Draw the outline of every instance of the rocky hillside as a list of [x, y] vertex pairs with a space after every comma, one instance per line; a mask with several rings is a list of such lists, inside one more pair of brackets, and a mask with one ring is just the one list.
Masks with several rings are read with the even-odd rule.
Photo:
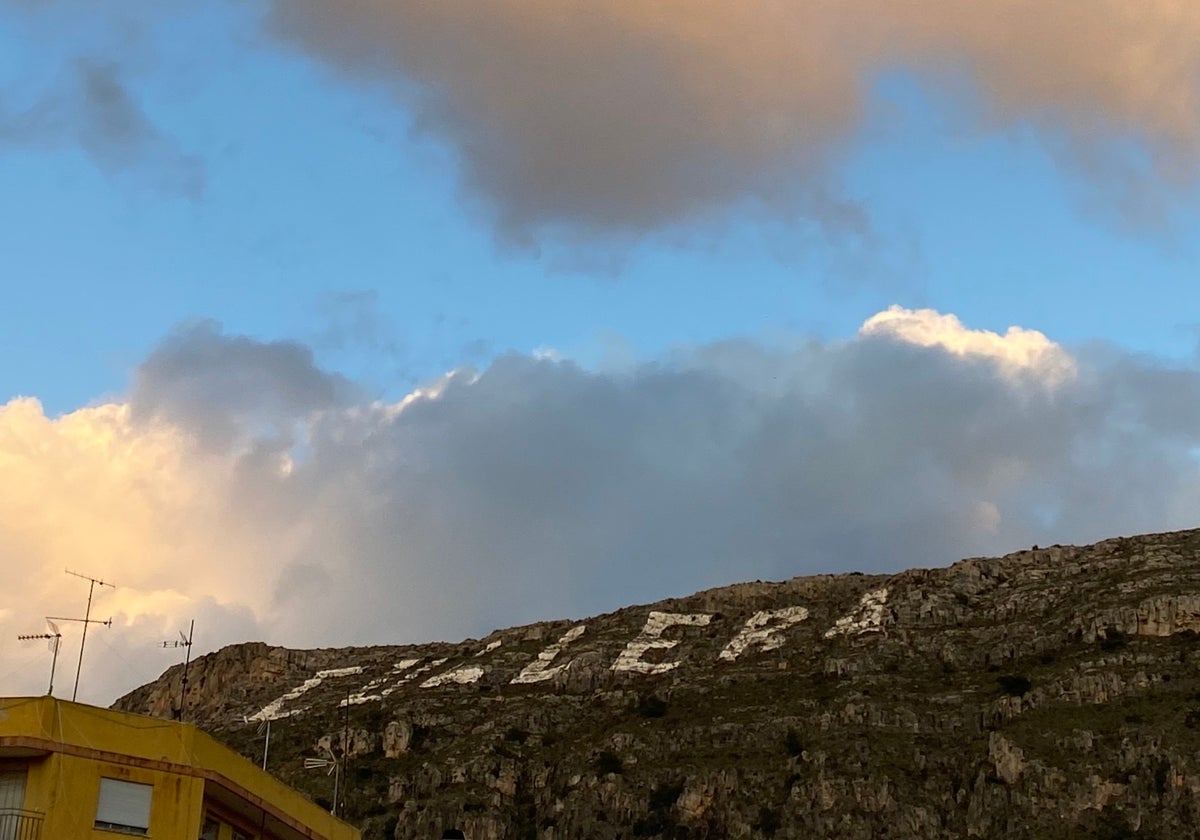
[[[303, 758], [329, 754], [345, 759], [343, 813], [371, 838], [431, 838], [456, 825], [472, 839], [611, 840], [618, 838], [1185, 838], [1200, 833], [1200, 530], [1104, 541], [1094, 546], [1041, 548], [891, 576], [838, 575], [736, 585], [593, 618], [512, 628], [464, 643], [300, 651], [244, 643], [200, 658], [190, 668], [185, 715], [259, 761], [270, 720], [269, 770], [329, 805], [334, 780], [303, 767]], [[169, 716], [180, 698], [180, 666], [118, 701], [119, 708]]]

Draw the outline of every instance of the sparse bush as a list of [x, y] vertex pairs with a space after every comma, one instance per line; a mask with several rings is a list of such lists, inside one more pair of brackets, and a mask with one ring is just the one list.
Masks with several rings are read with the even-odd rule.
[[1171, 765], [1169, 761], [1165, 760], [1160, 760], [1155, 767], [1155, 789], [1160, 799], [1167, 793], [1169, 785], [1169, 780], [1171, 773]]
[[758, 817], [752, 828], [767, 837], [773, 837], [782, 825], [780, 814], [777, 809], [762, 807], [759, 811]]
[[668, 708], [666, 701], [654, 695], [649, 695], [640, 698], [637, 705], [636, 710], [639, 715], [644, 718], [659, 718], [663, 717], [667, 714]]
[[430, 728], [419, 724], [413, 724], [412, 729], [412, 734], [410, 742], [410, 750], [416, 752], [430, 740], [431, 740], [432, 732]]
[[797, 731], [793, 728], [789, 728], [786, 733], [784, 745], [788, 755], [795, 757], [800, 757], [805, 749]]
[[623, 763], [619, 756], [609, 750], [605, 750], [600, 752], [596, 759], [595, 766], [598, 773], [602, 775], [615, 774], [619, 774], [623, 773]]
[[997, 683], [1002, 693], [1007, 696], [1020, 697], [1028, 693], [1032, 686], [1031, 682], [1026, 676], [1008, 674], [997, 677]]
[[1119, 650], [1125, 647], [1128, 643], [1128, 637], [1118, 628], [1113, 625], [1105, 629], [1103, 637], [1100, 639], [1099, 644], [1102, 651], [1111, 652]]
[[1098, 816], [1095, 827], [1091, 829], [1093, 839], [1098, 840], [1134, 840], [1138, 835], [1125, 815], [1120, 811], [1110, 808], [1105, 808]]
[[671, 782], [655, 786], [650, 794], [648, 806], [651, 811], [661, 811], [673, 807], [683, 792], [684, 786], [683, 782]]
[[686, 827], [680, 826], [669, 815], [659, 812], [652, 813], [643, 819], [636, 820], [632, 827], [632, 834], [636, 837], [655, 837], [659, 836], [671, 838], [687, 836]]

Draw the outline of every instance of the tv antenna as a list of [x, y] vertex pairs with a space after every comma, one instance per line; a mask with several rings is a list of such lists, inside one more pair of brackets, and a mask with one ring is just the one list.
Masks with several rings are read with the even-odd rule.
[[[267, 760], [269, 748], [272, 717], [266, 717], [259, 720], [256, 730], [256, 737], [265, 736], [262, 761], [261, 766], [264, 771], [267, 769]], [[252, 720], [250, 717], [243, 715], [243, 722], [248, 725]]]
[[84, 619], [64, 618], [56, 619], [82, 622], [84, 626], [81, 641], [80, 654], [77, 666], [77, 671], [72, 698], [73, 703], [76, 700], [86, 640], [88, 625], [92, 623], [98, 623], [111, 628], [111, 618], [104, 622], [90, 620], [90, 610], [92, 603], [94, 591], [97, 585], [110, 587], [115, 589], [115, 585], [93, 577], [65, 569], [65, 573], [89, 581], [89, 592], [86, 611]]
[[335, 780], [334, 785], [334, 791], [333, 804], [330, 811], [331, 815], [336, 815], [339, 791], [340, 763], [328, 747], [322, 747], [329, 758], [304, 758], [304, 769], [326, 769], [326, 775], [333, 775]]
[[185, 648], [185, 658], [181, 682], [181, 690], [179, 708], [172, 710], [174, 719], [182, 721], [185, 708], [188, 682], [188, 668], [190, 660], [190, 652], [194, 630], [194, 619], [190, 622], [189, 631], [186, 636], [179, 630], [179, 639], [163, 641], [160, 646], [164, 648]]
[[39, 634], [25, 634], [16, 636], [20, 641], [42, 639], [49, 640], [49, 648], [52, 652], [52, 661], [49, 684], [47, 695], [52, 695], [58, 653], [62, 636], [58, 626], [47, 617], [46, 622], [50, 632]]

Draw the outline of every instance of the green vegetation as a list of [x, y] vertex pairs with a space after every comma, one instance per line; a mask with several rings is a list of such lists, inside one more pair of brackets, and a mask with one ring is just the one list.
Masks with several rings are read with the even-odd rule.
[[997, 677], [996, 680], [1001, 692], [1007, 696], [1020, 697], [1025, 695], [1030, 691], [1032, 684], [1029, 678], [1019, 675], [1008, 674]]
[[624, 766], [620, 757], [611, 751], [603, 750], [598, 755], [595, 762], [595, 766], [596, 772], [602, 775], [613, 774], [622, 774], [624, 771]]
[[644, 718], [658, 718], [665, 717], [668, 711], [668, 706], [665, 700], [653, 695], [649, 695], [639, 698], [636, 708], [637, 714]]

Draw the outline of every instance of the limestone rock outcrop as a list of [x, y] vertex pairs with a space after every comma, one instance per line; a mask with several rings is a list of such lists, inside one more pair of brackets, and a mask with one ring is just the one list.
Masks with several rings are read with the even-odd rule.
[[[1092, 546], [1039, 548], [889, 576], [848, 574], [740, 584], [578, 621], [545, 622], [459, 643], [299, 651], [248, 643], [201, 657], [190, 668], [183, 713], [257, 761], [262, 759], [258, 722], [273, 722], [269, 769], [329, 806], [329, 779], [303, 770], [303, 758], [330, 752], [344, 763], [341, 810], [372, 840], [437, 837], [444, 826], [461, 826], [472, 840], [625, 840], [629, 838], [986, 838], [1197, 837], [1200, 818], [1200, 530], [1109, 540]], [[119, 700], [120, 708], [168, 716], [180, 707], [181, 667]]]

